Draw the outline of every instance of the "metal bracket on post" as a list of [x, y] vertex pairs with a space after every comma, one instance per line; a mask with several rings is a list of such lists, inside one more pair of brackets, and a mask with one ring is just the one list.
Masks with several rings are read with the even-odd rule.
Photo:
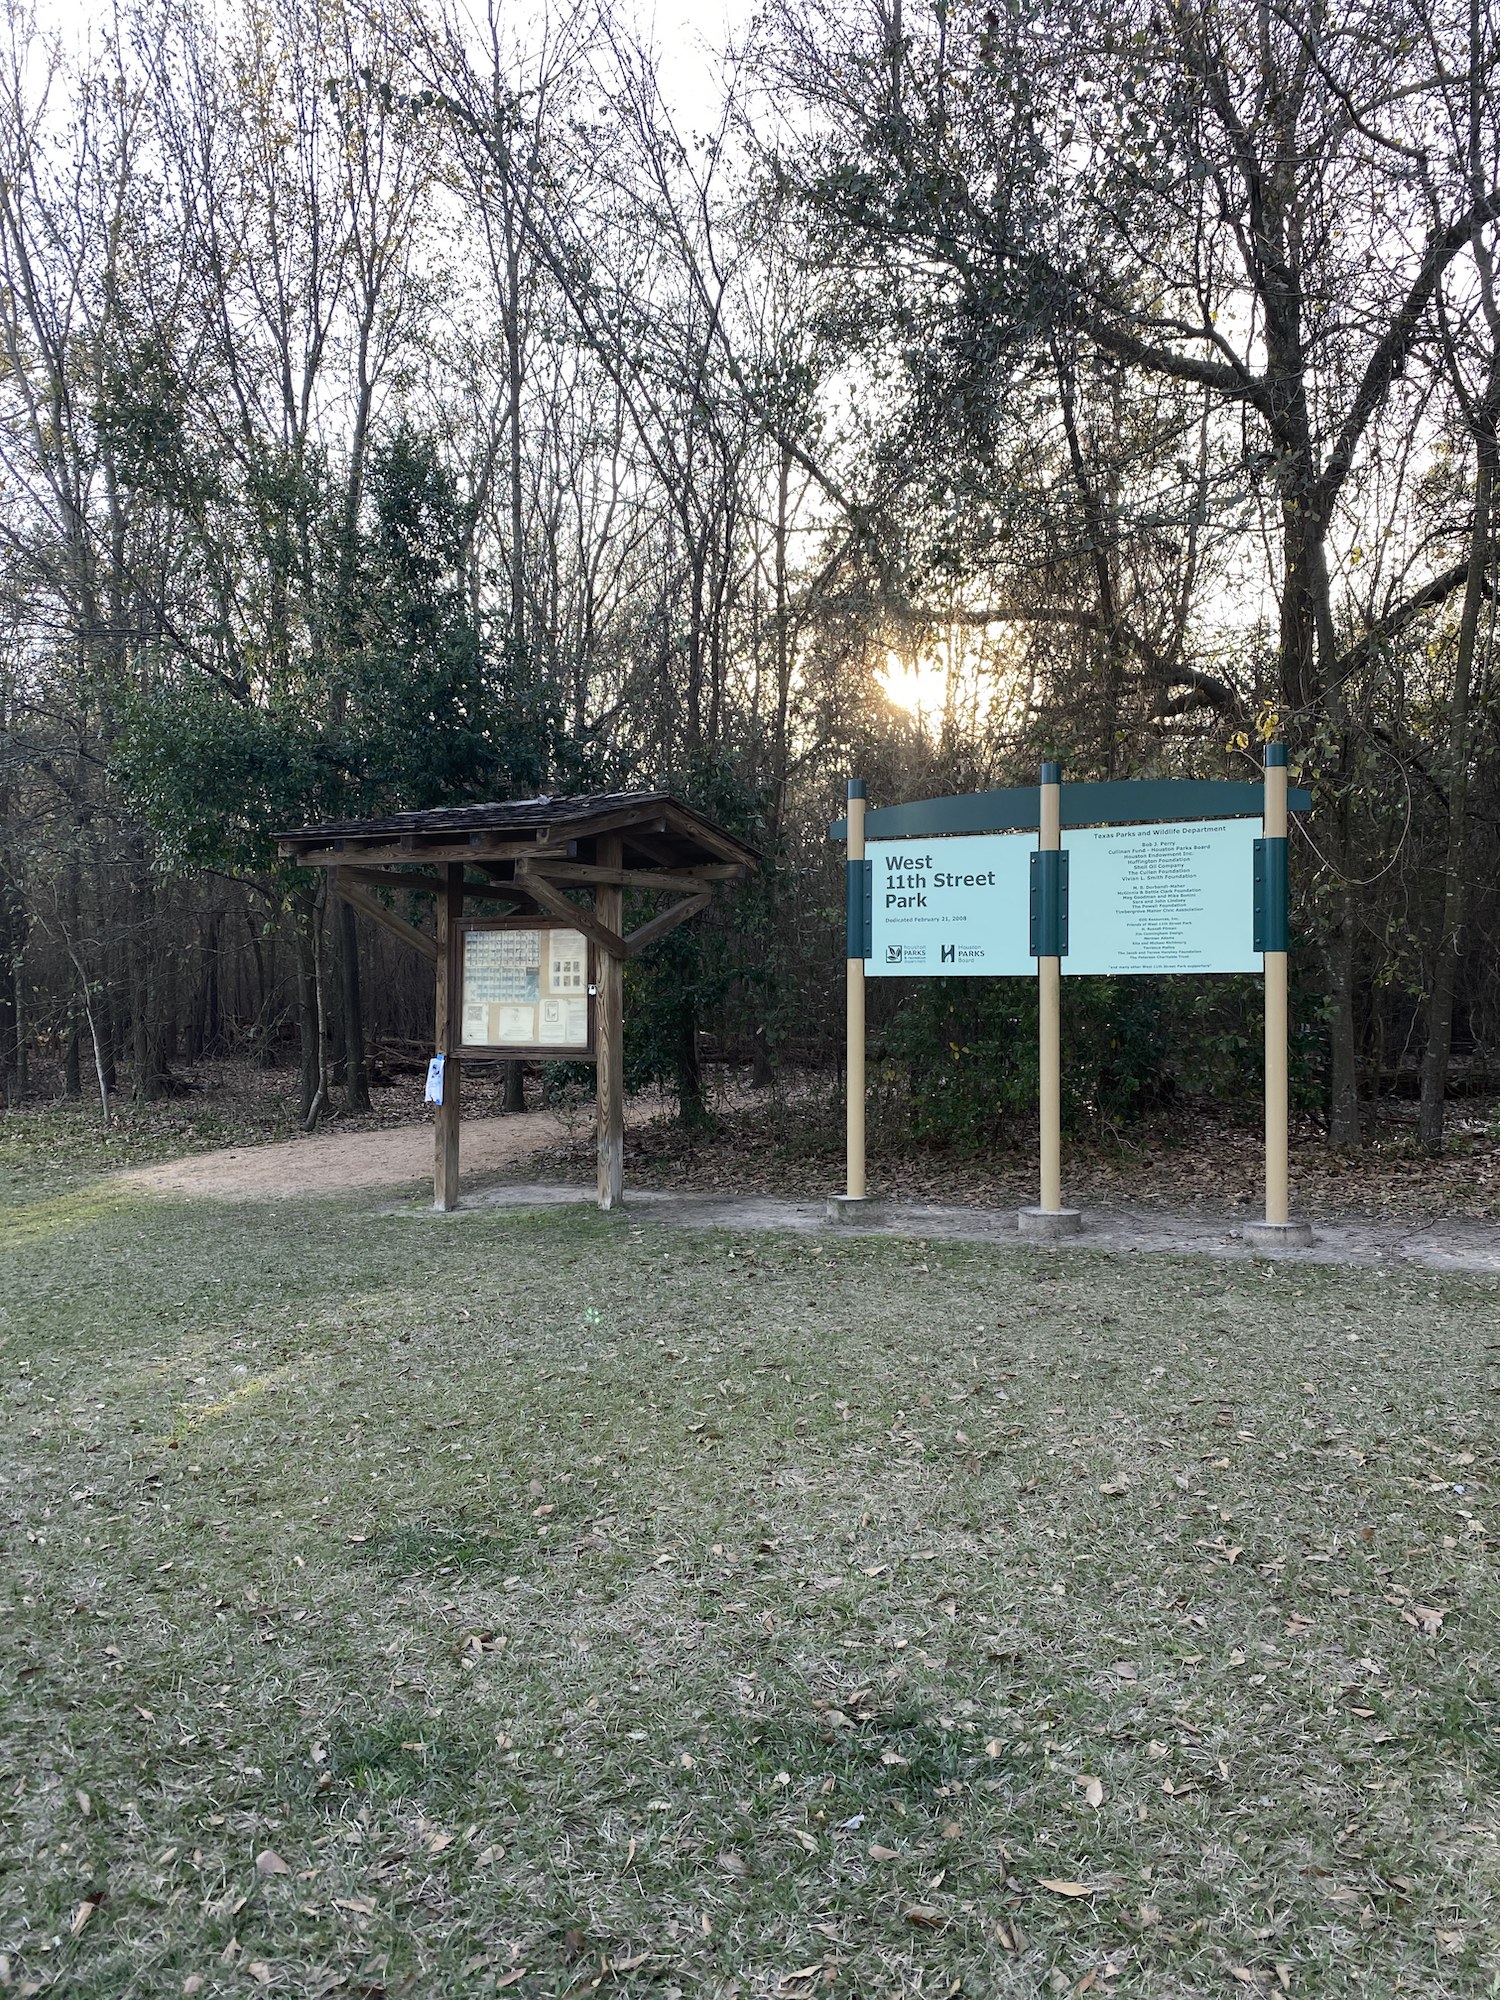
[[1286, 837], [1258, 838], [1254, 844], [1253, 948], [1257, 952], [1286, 952], [1289, 948], [1288, 846]]
[[871, 860], [852, 860], [846, 861], [846, 959], [868, 960], [872, 948], [873, 930], [873, 865]]
[[1066, 849], [1035, 851], [1030, 858], [1030, 954], [1033, 958], [1066, 956], [1068, 952], [1068, 854]]

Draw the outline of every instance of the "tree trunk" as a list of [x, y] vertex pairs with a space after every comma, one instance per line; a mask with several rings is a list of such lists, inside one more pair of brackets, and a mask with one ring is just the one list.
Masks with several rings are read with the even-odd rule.
[[697, 1012], [691, 998], [683, 997], [677, 1012], [673, 1057], [673, 1070], [680, 1122], [692, 1131], [704, 1127], [709, 1121], [703, 1081]]
[[13, 1107], [20, 1102], [23, 1088], [21, 1053], [22, 1028], [21, 975], [21, 941], [23, 934], [23, 908], [19, 891], [4, 873], [0, 871], [0, 1082], [6, 1107]]
[[1436, 1156], [1442, 1150], [1455, 995], [1462, 952], [1465, 909], [1470, 698], [1477, 638], [1491, 538], [1491, 520], [1497, 447], [1493, 429], [1481, 430], [1477, 440], [1476, 480], [1470, 555], [1456, 654], [1449, 720], [1448, 832], [1444, 865], [1444, 887], [1440, 937], [1434, 962], [1427, 1016], [1427, 1036], [1421, 1065], [1418, 1140], [1423, 1150]]
[[154, 947], [157, 915], [153, 888], [144, 856], [137, 842], [132, 859], [131, 935], [129, 943], [129, 969], [134, 1097], [139, 1101], [155, 1101], [165, 1095], [166, 1079], [162, 1056], [159, 997], [155, 989]]
[[67, 1029], [64, 1053], [64, 1095], [70, 1100], [81, 1099], [80, 1028], [81, 1000], [75, 954], [80, 953], [80, 866], [77, 853], [69, 854], [65, 876], [67, 942], [70, 958], [74, 958], [75, 974], [69, 994]]
[[304, 1124], [310, 1116], [319, 1091], [322, 1072], [322, 1053], [319, 1043], [318, 999], [312, 928], [318, 917], [311, 895], [303, 891], [297, 897], [293, 913], [296, 957], [298, 1020], [300, 1043], [300, 1089], [299, 1118]]
[[1339, 916], [1324, 951], [1331, 1007], [1329, 1028], [1330, 1046], [1329, 1142], [1336, 1147], [1358, 1148], [1363, 1140], [1359, 1088], [1357, 1024], [1354, 996], [1355, 920], [1353, 888], [1346, 878], [1341, 886]]
[[337, 929], [340, 984], [340, 1007], [344, 1061], [344, 1103], [346, 1111], [353, 1113], [367, 1112], [371, 1109], [365, 1048], [356, 918], [353, 906], [341, 897], [337, 899], [338, 921]]
[[526, 1108], [524, 1085], [524, 1063], [520, 1060], [511, 1060], [503, 1065], [504, 1079], [503, 1112], [508, 1113], [522, 1113]]
[[117, 1091], [117, 1059], [119, 1002], [113, 977], [107, 971], [102, 979], [99, 1000], [100, 1058], [103, 1072], [103, 1084], [108, 1096], [113, 1097]]

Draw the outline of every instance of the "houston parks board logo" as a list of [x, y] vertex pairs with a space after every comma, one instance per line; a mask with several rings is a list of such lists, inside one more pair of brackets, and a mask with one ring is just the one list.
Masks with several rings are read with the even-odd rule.
[[[888, 966], [921, 966], [927, 963], [929, 956], [928, 947], [909, 944], [887, 943], [884, 949], [884, 963]], [[940, 962], [944, 965], [972, 964], [982, 962], [985, 956], [984, 948], [977, 946], [964, 947], [952, 944], [940, 945]]]

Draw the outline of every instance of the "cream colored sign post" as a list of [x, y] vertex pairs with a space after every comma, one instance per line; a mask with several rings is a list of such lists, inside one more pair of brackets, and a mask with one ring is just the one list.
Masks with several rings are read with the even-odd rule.
[[1264, 1246], [1300, 1246], [1312, 1243], [1311, 1225], [1289, 1220], [1289, 1128], [1288, 867], [1287, 863], [1288, 799], [1287, 747], [1271, 742], [1265, 752], [1263, 821], [1258, 887], [1258, 940], [1263, 947], [1265, 1128], [1265, 1220], [1245, 1224], [1246, 1241]]
[[[863, 956], [846, 958], [846, 1201], [863, 1203], [867, 1198], [866, 1163], [866, 1078], [865, 961]], [[865, 859], [865, 836], [866, 788], [862, 780], [849, 780], [847, 816], [847, 862], [861, 865]]]
[[1039, 1031], [1039, 1133], [1040, 1169], [1039, 1206], [1018, 1212], [1020, 1233], [1045, 1241], [1077, 1233], [1081, 1225], [1080, 1212], [1062, 1207], [1061, 1170], [1060, 1003], [1063, 894], [1061, 880], [1061, 766], [1048, 760], [1041, 767], [1035, 912]]
[[[1040, 1175], [1040, 1208], [1054, 1213], [1061, 1208], [1060, 1070], [1060, 1014], [1061, 956], [1048, 955], [1038, 958]], [[1048, 853], [1061, 849], [1059, 767], [1044, 765], [1040, 793], [1039, 852]]]
[[[1264, 952], [1266, 1223], [1286, 1226], [1289, 1216], [1288, 952], [1284, 949]], [[1264, 839], [1285, 842], [1288, 828], [1287, 797], [1287, 770], [1284, 747], [1281, 761], [1273, 762], [1268, 754], [1265, 770]]]

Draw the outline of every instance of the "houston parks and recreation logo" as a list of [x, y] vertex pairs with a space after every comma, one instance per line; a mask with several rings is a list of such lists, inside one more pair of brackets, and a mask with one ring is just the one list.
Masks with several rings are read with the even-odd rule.
[[[927, 947], [909, 944], [889, 943], [885, 946], [884, 961], [887, 966], [921, 966], [927, 963], [930, 955]], [[983, 961], [985, 955], [983, 947], [966, 947], [949, 944], [940, 946], [940, 962], [944, 965], [974, 964]]]

